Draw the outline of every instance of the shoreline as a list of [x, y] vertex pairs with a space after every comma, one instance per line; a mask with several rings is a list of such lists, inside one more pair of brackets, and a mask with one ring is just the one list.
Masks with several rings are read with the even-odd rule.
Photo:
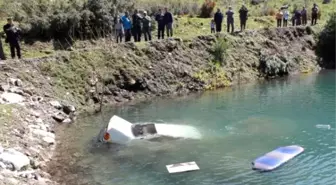
[[[92, 55], [85, 53], [74, 53], [70, 52], [60, 56], [48, 57], [40, 59], [28, 59], [20, 61], [5, 61], [0, 67], [3, 73], [0, 77], [0, 115], [4, 124], [0, 126], [0, 162], [0, 180], [10, 184], [57, 184], [48, 172], [48, 161], [50, 161], [57, 146], [57, 134], [54, 129], [59, 124], [70, 124], [76, 120], [76, 116], [82, 113], [93, 112], [92, 107], [99, 107], [102, 96], [104, 106], [115, 106], [131, 104], [147, 101], [154, 97], [163, 97], [168, 99], [192, 93], [202, 93], [209, 90], [246, 83], [253, 81], [277, 78], [298, 73], [318, 71], [321, 69], [313, 56], [312, 36], [306, 33], [302, 34], [307, 28], [288, 28], [284, 29], [261, 30], [248, 32], [232, 36], [225, 34], [221, 36], [235, 44], [228, 50], [227, 63], [215, 73], [207, 71], [212, 48], [217, 38], [213, 36], [201, 36], [192, 41], [185, 42], [177, 39], [151, 42], [144, 48], [139, 48], [133, 43], [119, 45], [110, 57], [114, 57], [113, 62], [114, 77], [104, 77], [105, 71], [101, 70], [110, 65], [109, 62], [103, 64], [99, 62], [95, 63], [89, 61], [88, 65], [96, 65], [97, 72], [106, 79], [100, 80], [95, 73], [88, 77], [89, 88], [83, 92], [83, 86], [76, 86], [82, 82], [75, 72], [64, 71], [69, 62], [76, 64], [75, 59], [79, 58], [79, 64], [91, 57], [94, 61], [100, 56], [104, 56], [105, 52]], [[282, 53], [286, 54], [288, 50], [290, 54], [287, 60], [293, 58], [293, 63], [288, 67], [287, 71], [281, 71], [281, 66], [276, 65], [260, 70], [260, 63], [265, 62], [272, 66], [274, 61], [281, 63]], [[301, 35], [292, 47], [286, 47], [287, 41], [283, 41], [280, 46], [274, 45], [277, 40], [281, 42], [283, 34], [293, 34]], [[306, 57], [296, 63], [295, 55], [301, 53], [301, 49], [293, 51], [296, 45], [305, 47]], [[279, 54], [276, 60], [270, 60], [266, 57], [274, 57], [274, 53]], [[128, 54], [120, 57], [118, 53]], [[111, 74], [108, 69], [105, 74]], [[66, 76], [72, 73], [76, 76]], [[119, 70], [114, 69], [118, 65]], [[62, 73], [56, 73], [58, 69]], [[62, 84], [58, 84], [61, 78]], [[92, 72], [91, 68], [86, 70]], [[282, 72], [287, 72], [283, 76]]]

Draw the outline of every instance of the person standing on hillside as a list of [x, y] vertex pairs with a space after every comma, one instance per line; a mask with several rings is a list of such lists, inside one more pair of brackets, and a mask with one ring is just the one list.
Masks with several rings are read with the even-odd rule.
[[246, 26], [246, 22], [248, 18], [248, 9], [244, 6], [246, 5], [242, 5], [241, 9], [239, 11], [240, 17], [240, 21], [241, 31], [245, 30]]
[[218, 7], [217, 11], [214, 16], [214, 20], [216, 25], [216, 31], [217, 33], [221, 32], [222, 28], [222, 24], [223, 18], [224, 17], [223, 14], [222, 14], [220, 9]]
[[0, 35], [0, 59], [2, 60], [6, 60], [5, 54], [4, 53], [1, 39], [2, 35]]
[[125, 42], [129, 42], [131, 39], [132, 34], [131, 33], [132, 25], [131, 20], [129, 16], [129, 13], [127, 12], [125, 12], [125, 15], [121, 18], [124, 30], [125, 36]]
[[228, 11], [226, 12], [227, 18], [227, 32], [230, 32], [230, 26], [231, 28], [231, 33], [235, 32], [234, 31], [234, 13], [231, 6], [230, 6]]
[[307, 23], [307, 11], [305, 7], [304, 6], [301, 12], [302, 21], [302, 25], [306, 25]]
[[163, 40], [164, 38], [164, 33], [165, 25], [164, 18], [164, 14], [162, 10], [163, 9], [159, 9], [159, 11], [156, 15], [155, 20], [157, 21], [158, 25], [158, 39], [162, 38]]
[[298, 9], [297, 11], [296, 9], [295, 14], [296, 25], [299, 26], [301, 25], [301, 13]]
[[281, 10], [279, 10], [276, 15], [277, 25], [277, 27], [281, 27], [282, 25], [283, 14]]
[[146, 11], [143, 12], [144, 16], [142, 20], [143, 28], [143, 32], [145, 39], [145, 41], [149, 41], [147, 40], [151, 41], [152, 40], [151, 35], [151, 22], [152, 20], [150, 16], [148, 16]]
[[122, 42], [122, 39], [124, 35], [124, 30], [122, 22], [122, 20], [118, 18], [117, 21], [117, 23], [115, 25], [115, 34], [117, 43]]
[[210, 23], [211, 33], [215, 33], [215, 22], [213, 18]]
[[140, 42], [141, 40], [141, 26], [142, 18], [139, 14], [137, 8], [134, 12], [134, 14], [132, 16], [133, 26], [132, 30], [133, 32], [134, 42]]
[[164, 21], [166, 26], [167, 36], [168, 38], [173, 36], [173, 23], [174, 19], [173, 16], [171, 12], [169, 12], [167, 8], [165, 8]]
[[15, 49], [18, 58], [21, 59], [21, 50], [19, 41], [20, 35], [20, 29], [16, 27], [13, 23], [12, 18], [8, 18], [7, 20], [7, 24], [5, 25], [4, 25], [3, 29], [6, 34], [6, 38], [5, 42], [10, 44], [10, 50], [12, 59], [16, 58], [15, 57]]
[[290, 15], [288, 10], [287, 9], [284, 11], [283, 18], [283, 27], [287, 27], [289, 18]]
[[317, 21], [319, 10], [316, 4], [316, 3], [313, 4], [312, 13], [312, 20], [311, 25], [316, 25], [317, 23]]

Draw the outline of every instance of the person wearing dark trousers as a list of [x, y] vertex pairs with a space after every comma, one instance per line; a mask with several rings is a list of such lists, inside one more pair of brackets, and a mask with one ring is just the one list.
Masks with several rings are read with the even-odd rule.
[[276, 15], [277, 25], [277, 27], [281, 27], [282, 25], [283, 14], [281, 10], [279, 10]]
[[296, 10], [295, 15], [296, 25], [299, 26], [301, 25], [301, 12], [298, 10]]
[[165, 25], [164, 18], [164, 14], [162, 10], [163, 9], [159, 9], [159, 11], [156, 16], [155, 19], [157, 21], [158, 27], [158, 39], [162, 39], [160, 38], [164, 39], [164, 33]]
[[167, 36], [168, 37], [172, 37], [173, 35], [173, 20], [174, 20], [173, 16], [171, 12], [169, 12], [167, 8], [165, 8], [164, 21], [166, 26]]
[[6, 60], [6, 59], [3, 48], [1, 38], [1, 34], [0, 36], [0, 59], [2, 60]]
[[317, 21], [319, 10], [316, 4], [314, 2], [312, 10], [312, 18], [311, 25], [316, 25], [317, 23]]
[[123, 25], [125, 37], [125, 42], [129, 42], [131, 39], [132, 34], [131, 33], [132, 25], [131, 20], [129, 16], [129, 13], [127, 12], [125, 12], [125, 14], [121, 19]]
[[305, 7], [304, 6], [301, 12], [302, 21], [302, 25], [306, 25], [307, 23], [307, 11]]
[[216, 31], [217, 33], [221, 32], [222, 28], [222, 24], [223, 18], [224, 17], [223, 14], [222, 14], [220, 9], [217, 9], [217, 11], [214, 16], [214, 20], [216, 25]]
[[147, 40], [151, 41], [152, 40], [151, 35], [151, 22], [152, 20], [150, 16], [148, 16], [146, 11], [143, 12], [144, 16], [142, 20], [143, 28], [143, 32], [145, 39], [145, 41], [149, 41]]
[[235, 32], [234, 31], [234, 16], [233, 18], [234, 13], [231, 6], [230, 6], [228, 11], [226, 12], [227, 18], [227, 32], [230, 32], [230, 26], [231, 28], [231, 33]]
[[248, 17], [248, 10], [243, 4], [241, 8], [239, 11], [240, 17], [240, 21], [241, 31], [245, 30], [246, 26], [246, 24]]
[[[20, 29], [16, 27], [15, 26], [13, 23], [12, 18], [8, 18], [7, 20], [7, 24], [5, 25], [4, 25], [3, 29], [6, 34], [6, 43], [9, 43], [10, 47], [10, 50], [12, 59], [16, 58], [15, 57], [16, 54], [18, 58], [21, 59], [21, 50], [19, 41], [20, 33]], [[15, 55], [15, 51], [16, 49], [16, 53]]]
[[134, 39], [134, 42], [140, 42], [141, 40], [141, 27], [142, 17], [139, 15], [138, 10], [135, 10], [133, 15], [132, 16], [133, 26], [132, 30]]

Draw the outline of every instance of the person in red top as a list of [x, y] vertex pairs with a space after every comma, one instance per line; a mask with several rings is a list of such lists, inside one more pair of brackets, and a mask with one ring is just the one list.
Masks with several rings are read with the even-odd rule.
[[281, 10], [279, 10], [276, 15], [277, 25], [277, 27], [281, 27], [282, 25], [283, 14]]

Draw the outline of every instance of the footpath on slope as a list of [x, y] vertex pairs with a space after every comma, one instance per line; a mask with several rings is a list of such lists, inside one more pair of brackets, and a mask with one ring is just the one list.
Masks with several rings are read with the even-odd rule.
[[[10, 184], [59, 184], [51, 180], [51, 176], [47, 171], [47, 164], [51, 159], [56, 146], [55, 126], [59, 124], [71, 124], [76, 118], [78, 112], [89, 111], [102, 105], [117, 105], [122, 103], [139, 101], [156, 96], [163, 96], [183, 94], [230, 86], [235, 84], [272, 78], [304, 72], [311, 72], [320, 70], [315, 53], [315, 39], [313, 30], [309, 27], [290, 27], [286, 28], [267, 29], [247, 31], [242, 33], [201, 36], [191, 40], [182, 40], [177, 38], [169, 40], [155, 41], [138, 45], [131, 43], [116, 44], [112, 43], [109, 47], [90, 49], [86, 48], [67, 52], [60, 52], [53, 56], [35, 59], [9, 60], [0, 63], [0, 181]], [[219, 39], [224, 40], [228, 47], [225, 51], [222, 65], [213, 64], [216, 43]]]

